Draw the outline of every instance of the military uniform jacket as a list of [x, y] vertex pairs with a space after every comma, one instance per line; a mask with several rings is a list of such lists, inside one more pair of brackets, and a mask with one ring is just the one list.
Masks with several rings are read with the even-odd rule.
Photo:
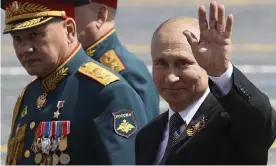
[[114, 29], [113, 29], [105, 35], [94, 44], [86, 49], [87, 54], [94, 59], [107, 66], [113, 70], [119, 73], [131, 86], [138, 93], [142, 100], [145, 106], [146, 114], [149, 121], [158, 116], [159, 114], [159, 95], [157, 91], [151, 76], [145, 64], [140, 60], [133, 54], [126, 49], [120, 42]]
[[35, 164], [72, 164], [76, 165], [81, 164], [135, 164], [134, 143], [136, 132], [147, 123], [143, 103], [136, 92], [129, 86], [125, 80], [102, 65], [93, 60], [86, 55], [80, 45], [71, 56], [49, 76], [43, 79], [36, 79], [27, 86], [19, 97], [14, 110], [11, 134], [8, 143], [7, 164], [22, 164], [26, 165]]
[[[275, 139], [276, 135], [276, 114], [269, 102], [268, 97], [257, 89], [239, 70], [234, 67], [233, 75], [233, 86], [229, 93], [225, 96], [221, 96], [220, 92], [213, 82], [210, 80], [209, 86], [212, 93], [209, 93], [190, 123], [180, 137], [169, 155], [165, 161], [165, 165], [243, 165], [266, 165], [268, 158], [268, 150]], [[162, 140], [163, 132], [168, 121], [168, 110], [144, 127], [138, 134], [136, 140], [136, 163], [139, 165], [145, 165], [154, 164], [159, 147]]]

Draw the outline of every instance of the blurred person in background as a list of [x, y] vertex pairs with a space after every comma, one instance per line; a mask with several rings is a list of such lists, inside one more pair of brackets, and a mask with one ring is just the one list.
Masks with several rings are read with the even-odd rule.
[[159, 115], [159, 96], [151, 76], [145, 64], [132, 53], [121, 43], [115, 30], [115, 17], [117, 10], [117, 0], [70, 0], [75, 6], [74, 14], [77, 25], [78, 37], [88, 56], [96, 60], [122, 75], [136, 92], [138, 93], [144, 103], [147, 117], [149, 121]]

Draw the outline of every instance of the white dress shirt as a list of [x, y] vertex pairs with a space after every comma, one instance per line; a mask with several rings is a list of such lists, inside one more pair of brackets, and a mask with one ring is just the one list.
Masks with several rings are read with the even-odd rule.
[[[219, 77], [215, 77], [209, 76], [210, 79], [217, 85], [220, 90], [224, 95], [228, 94], [232, 87], [231, 77], [233, 72], [233, 67], [231, 63], [230, 66], [224, 74]], [[187, 108], [184, 110], [179, 112], [179, 113], [182, 118], [186, 123], [188, 125], [199, 108], [206, 98], [210, 91], [209, 87], [201, 98], [200, 98]], [[163, 134], [163, 140], [161, 141], [159, 149], [157, 154], [156, 159], [154, 163], [157, 164], [160, 162], [164, 154], [168, 140], [169, 134], [169, 124], [167, 124]], [[170, 117], [175, 113], [170, 107], [169, 110], [169, 115], [168, 119], [170, 120]], [[183, 124], [180, 129], [180, 132], [184, 132], [185, 128], [185, 127]]]

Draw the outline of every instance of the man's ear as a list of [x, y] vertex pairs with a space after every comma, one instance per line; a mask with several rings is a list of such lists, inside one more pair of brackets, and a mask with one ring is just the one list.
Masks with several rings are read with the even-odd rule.
[[74, 19], [70, 18], [68, 18], [64, 21], [63, 25], [66, 30], [67, 39], [69, 44], [74, 42], [75, 41], [77, 36], [76, 27], [76, 21], [75, 23]]
[[108, 10], [106, 6], [104, 5], [100, 5], [97, 11], [98, 11], [97, 14], [97, 21], [96, 19], [97, 24], [96, 25], [98, 29], [107, 21], [108, 15]]

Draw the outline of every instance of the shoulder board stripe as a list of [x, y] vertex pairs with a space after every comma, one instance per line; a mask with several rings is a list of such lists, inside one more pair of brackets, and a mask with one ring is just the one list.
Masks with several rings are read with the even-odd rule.
[[117, 72], [119, 72], [125, 69], [126, 68], [125, 66], [118, 55], [116, 53], [114, 50], [110, 50], [106, 52], [105, 52], [103, 56], [101, 56], [100, 61], [103, 64], [107, 66], [113, 70]]
[[101, 84], [105, 86], [106, 86], [111, 83], [115, 81], [120, 80], [120, 78], [113, 73], [109, 71], [101, 66], [93, 62], [89, 62], [81, 66], [78, 70], [81, 73], [85, 75], [90, 78], [94, 79], [95, 80]]

